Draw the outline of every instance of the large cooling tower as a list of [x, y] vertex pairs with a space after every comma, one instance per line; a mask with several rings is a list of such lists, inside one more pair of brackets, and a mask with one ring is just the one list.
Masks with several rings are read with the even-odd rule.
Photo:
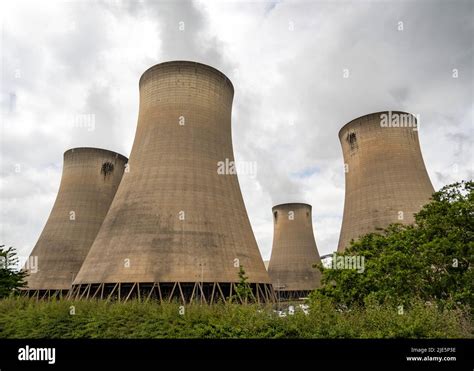
[[275, 290], [280, 297], [289, 298], [299, 298], [305, 296], [320, 285], [320, 271], [312, 265], [316, 264], [320, 264], [321, 262], [317, 249], [313, 232], [311, 209], [311, 205], [300, 203], [288, 203], [275, 206], [272, 208], [274, 224], [274, 232], [272, 252], [268, 270], [270, 276]]
[[434, 190], [424, 164], [418, 138], [418, 123], [416, 117], [405, 112], [387, 111], [366, 115], [351, 121], [342, 128], [339, 133], [346, 168], [345, 201], [343, 219], [338, 248], [339, 253], [345, 250], [352, 239], [356, 239], [363, 235], [386, 227], [392, 223], [410, 224], [414, 222], [413, 214], [419, 211], [424, 204], [428, 202]]
[[30, 272], [27, 280], [29, 295], [47, 296], [67, 293], [91, 246], [108, 211], [123, 175], [127, 158], [114, 152], [96, 148], [74, 148], [65, 152], [62, 177], [57, 197], [47, 222], [33, 250], [25, 267]]
[[196, 62], [174, 61], [156, 65], [147, 70], [140, 79], [140, 104], [137, 130], [129, 162], [129, 172], [125, 174], [107, 216], [75, 281], [74, 297], [116, 297], [122, 300], [132, 296], [210, 302], [241, 295], [235, 292], [240, 264], [245, 269], [255, 300], [262, 301], [273, 297], [272, 288], [254, 237], [241, 194], [237, 177], [232, 166], [234, 160], [231, 133], [231, 113], [234, 90], [230, 80], [216, 69]]

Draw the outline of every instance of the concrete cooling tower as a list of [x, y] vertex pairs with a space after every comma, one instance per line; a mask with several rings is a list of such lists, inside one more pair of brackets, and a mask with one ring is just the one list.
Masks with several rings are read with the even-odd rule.
[[27, 279], [29, 295], [45, 296], [60, 295], [67, 293], [91, 246], [108, 211], [123, 175], [127, 158], [114, 152], [96, 148], [74, 148], [65, 152], [63, 170], [59, 191], [49, 218], [24, 268], [30, 273]]
[[346, 170], [345, 179], [345, 201], [343, 219], [338, 248], [340, 253], [349, 245], [350, 241], [363, 235], [386, 227], [392, 223], [410, 224], [414, 222], [414, 213], [418, 212], [429, 200], [434, 191], [423, 161], [418, 138], [418, 122], [415, 116], [406, 112], [388, 111], [370, 114], [356, 119], [343, 126], [339, 133], [339, 137], [342, 147]]
[[199, 63], [183, 61], [174, 61], [156, 65], [144, 72], [139, 81], [140, 103], [137, 129], [129, 163], [130, 171], [125, 174], [109, 212], [74, 283], [73, 297], [110, 297], [125, 300], [130, 297], [155, 297], [161, 300], [201, 301], [209, 303], [237, 296], [239, 266], [243, 266], [255, 301], [271, 300], [274, 294], [249, 221], [233, 165], [234, 159], [231, 134], [231, 113], [234, 90], [230, 80], [216, 69]]
[[272, 251], [268, 269], [273, 285], [278, 297], [283, 298], [295, 299], [307, 296], [309, 293], [320, 285], [320, 271], [312, 266], [316, 264], [322, 263], [317, 249], [313, 232], [311, 211], [312, 211], [311, 205], [300, 203], [288, 203], [275, 206], [272, 208], [274, 224], [274, 234]]

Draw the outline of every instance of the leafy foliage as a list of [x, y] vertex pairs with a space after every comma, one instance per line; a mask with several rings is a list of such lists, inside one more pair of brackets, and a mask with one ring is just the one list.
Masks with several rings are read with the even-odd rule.
[[350, 308], [356, 306], [364, 306], [369, 301], [374, 300], [378, 303], [409, 306], [413, 299], [430, 302], [442, 306], [473, 306], [474, 294], [474, 272], [472, 268], [474, 253], [474, 184], [471, 180], [446, 186], [432, 195], [432, 201], [423, 207], [421, 211], [415, 215], [416, 225], [406, 226], [395, 224], [388, 227], [383, 234], [370, 233], [353, 242], [343, 255], [357, 255], [365, 257], [365, 269], [362, 274], [352, 270], [327, 269], [321, 266], [323, 287], [312, 294], [313, 301], [329, 298], [338, 308]]
[[25, 279], [28, 274], [24, 271], [19, 271], [15, 269], [18, 265], [18, 258], [15, 249], [12, 247], [7, 248], [6, 249], [4, 245], [0, 245], [0, 298], [3, 298], [13, 294], [17, 294], [21, 288], [25, 287], [26, 285]]
[[252, 295], [252, 290], [248, 282], [247, 283], [248, 278], [246, 275], [244, 268], [242, 265], [240, 265], [238, 274], [239, 280], [235, 287], [236, 290], [237, 298], [241, 299], [246, 304], [251, 297]]
[[0, 338], [203, 338], [473, 338], [472, 325], [468, 319], [468, 314], [459, 309], [442, 309], [416, 302], [401, 315], [393, 307], [370, 302], [365, 308], [355, 308], [350, 311], [337, 311], [328, 300], [319, 301], [312, 306], [308, 316], [298, 310], [292, 315], [282, 318], [274, 312], [273, 308], [255, 305], [221, 304], [210, 306], [196, 304], [186, 306], [184, 314], [180, 314], [180, 304], [176, 303], [159, 304], [155, 301], [139, 302], [134, 300], [126, 302], [50, 300], [43, 301], [22, 297], [0, 299]]

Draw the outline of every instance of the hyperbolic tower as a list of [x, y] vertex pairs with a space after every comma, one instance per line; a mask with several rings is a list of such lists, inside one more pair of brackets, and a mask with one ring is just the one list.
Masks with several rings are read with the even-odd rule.
[[300, 203], [288, 203], [277, 205], [272, 208], [274, 224], [274, 231], [272, 251], [268, 269], [275, 290], [280, 297], [289, 298], [299, 298], [305, 296], [320, 285], [320, 271], [312, 265], [321, 263], [320, 257], [316, 246], [312, 224], [311, 205]]
[[434, 190], [426, 170], [423, 160], [418, 138], [418, 122], [416, 117], [409, 113], [394, 111], [386, 111], [371, 114], [354, 119], [344, 126], [339, 133], [345, 164], [345, 201], [343, 219], [338, 248], [339, 253], [345, 250], [352, 239], [356, 239], [363, 235], [386, 227], [392, 223], [410, 224], [414, 222], [414, 216], [430, 198]]
[[48, 296], [67, 293], [91, 246], [108, 211], [123, 175], [127, 158], [114, 152], [96, 148], [74, 148], [65, 152], [63, 170], [60, 186], [55, 203], [45, 226], [29, 258], [25, 267], [30, 272], [27, 279], [29, 295]]
[[183, 61], [173, 61], [156, 65], [144, 72], [139, 81], [140, 103], [137, 130], [129, 162], [129, 172], [125, 174], [103, 225], [75, 281], [74, 297], [117, 297], [122, 300], [132, 296], [145, 297], [176, 298], [185, 302], [197, 300], [208, 302], [227, 299], [237, 294], [235, 290], [239, 279], [239, 267], [243, 266], [256, 300], [268, 300], [273, 294], [270, 280], [265, 268], [247, 214], [236, 175], [222, 164], [232, 164], [234, 160], [231, 133], [231, 113], [234, 90], [230, 80], [216, 69], [199, 63]]

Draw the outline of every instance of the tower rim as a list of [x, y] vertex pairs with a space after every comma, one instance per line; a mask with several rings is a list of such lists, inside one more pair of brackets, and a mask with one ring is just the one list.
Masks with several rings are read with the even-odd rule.
[[167, 61], [156, 64], [150, 67], [143, 72], [139, 80], [139, 87], [141, 87], [144, 77], [151, 72], [157, 69], [165, 67], [172, 65], [192, 66], [196, 66], [203, 67], [212, 71], [225, 79], [229, 84], [231, 88], [232, 92], [234, 92], [234, 87], [232, 82], [228, 76], [221, 71], [214, 67], [210, 65], [194, 61], [184, 60], [170, 60], [172, 61]]
[[305, 206], [310, 208], [311, 209], [312, 209], [312, 205], [307, 203], [299, 202], [289, 202], [287, 203], [283, 203], [275, 205], [272, 208], [272, 212], [275, 209], [279, 208], [283, 206], [296, 205], [301, 206]]
[[115, 151], [110, 150], [102, 148], [96, 147], [76, 147], [68, 149], [64, 153], [64, 157], [69, 153], [77, 150], [82, 151], [86, 151], [90, 150], [95, 151], [99, 151], [113, 154], [118, 156], [124, 159], [128, 162], [128, 158], [125, 156]]
[[358, 117], [351, 120], [345, 124], [341, 127], [338, 133], [338, 137], [341, 138], [341, 135], [344, 130], [352, 124], [362, 118], [370, 116], [377, 115], [384, 113], [390, 112], [394, 113], [407, 114], [416, 117], [413, 113], [408, 112], [399, 110], [384, 110], [382, 111], [378, 111], [366, 114], [359, 116]]

